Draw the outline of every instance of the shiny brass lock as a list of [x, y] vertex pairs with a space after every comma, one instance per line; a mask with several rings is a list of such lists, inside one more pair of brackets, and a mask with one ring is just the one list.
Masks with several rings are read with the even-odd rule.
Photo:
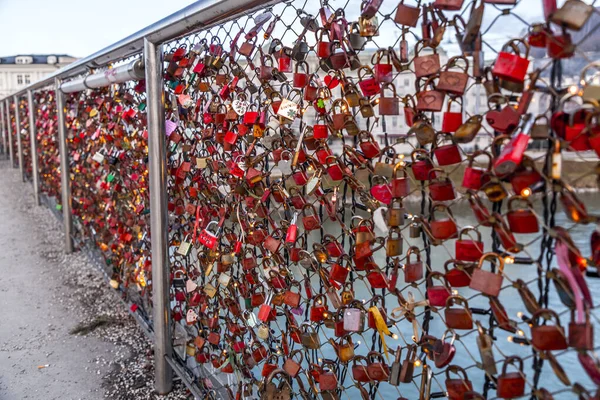
[[260, 339], [265, 340], [267, 340], [268, 339], [270, 334], [270, 330], [268, 326], [266, 324], [262, 324], [258, 327], [257, 331], [257, 335]]
[[355, 85], [351, 83], [345, 85], [343, 93], [344, 94], [344, 98], [348, 104], [349, 107], [355, 107], [359, 106], [361, 97], [359, 94], [357, 89]]
[[404, 224], [404, 220], [405, 210], [402, 206], [401, 199], [397, 198], [393, 198], [391, 202], [387, 212], [387, 222], [389, 227], [399, 227]]
[[352, 284], [349, 282], [344, 285], [344, 286], [343, 290], [341, 294], [341, 300], [343, 305], [347, 305], [351, 303], [355, 299], [354, 294], [354, 292], [352, 288]]
[[365, 18], [367, 17], [360, 16], [358, 21], [359, 25], [360, 37], [371, 37], [379, 35], [378, 28], [379, 25], [377, 15], [370, 18]]
[[361, 98], [359, 101], [360, 108], [360, 112], [363, 118], [369, 118], [374, 117], [374, 109], [370, 102], [367, 98]]
[[388, 237], [386, 243], [386, 255], [389, 257], [395, 257], [401, 255], [403, 251], [403, 242], [399, 227], [392, 227], [389, 231]]
[[491, 202], [498, 202], [502, 200], [508, 196], [508, 194], [506, 190], [502, 184], [496, 176], [491, 176], [488, 174], [483, 174], [491, 177], [486, 183], [482, 185], [481, 189], [486, 195]]

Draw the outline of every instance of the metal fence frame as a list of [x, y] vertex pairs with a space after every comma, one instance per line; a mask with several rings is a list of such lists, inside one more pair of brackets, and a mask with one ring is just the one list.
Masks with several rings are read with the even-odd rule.
[[[169, 264], [167, 235], [168, 219], [166, 181], [166, 141], [164, 133], [164, 93], [162, 44], [194, 31], [221, 24], [255, 10], [279, 2], [275, 0], [200, 0], [195, 3], [89, 56], [75, 62], [1, 100], [0, 107], [2, 147], [13, 165], [16, 156], [21, 177], [25, 182], [20, 130], [19, 99], [26, 95], [28, 100], [32, 158], [32, 179], [36, 204], [41, 205], [39, 190], [39, 171], [36, 154], [36, 135], [33, 91], [48, 87], [55, 89], [58, 120], [58, 135], [60, 150], [61, 187], [63, 226], [65, 237], [65, 253], [73, 253], [73, 229], [69, 164], [65, 119], [65, 97], [60, 84], [76, 76], [89, 73], [98, 68], [106, 67], [115, 62], [139, 53], [143, 55], [147, 86], [149, 167], [151, 231], [161, 233], [152, 235], [154, 319], [152, 331], [146, 322], [136, 319], [154, 342], [155, 366], [155, 389], [160, 394], [171, 392], [173, 370], [180, 377], [193, 394], [200, 396], [186, 373], [171, 360], [171, 345], [169, 301]], [[10, 106], [14, 103], [18, 154], [13, 154], [10, 114]]]
[[[39, 168], [37, 158], [36, 119], [33, 91], [50, 86], [55, 90], [60, 154], [62, 217], [65, 236], [65, 252], [70, 253], [74, 251], [71, 186], [69, 168], [70, 163], [65, 118], [65, 96], [60, 86], [73, 78], [110, 65], [115, 62], [134, 55], [142, 54], [145, 71], [147, 101], [149, 172], [149, 188], [152, 240], [151, 245], [153, 280], [153, 323], [151, 327], [134, 312], [129, 311], [154, 343], [155, 365], [155, 388], [160, 395], [172, 391], [173, 373], [179, 376], [193, 394], [200, 397], [195, 386], [186, 373], [172, 358], [172, 346], [169, 303], [169, 275], [167, 187], [167, 156], [165, 130], [165, 105], [163, 67], [163, 44], [198, 30], [204, 30], [280, 2], [275, 0], [201, 0], [93, 54], [63, 68], [47, 77], [24, 88], [0, 101], [0, 119], [1, 149], [6, 155], [13, 167], [16, 158], [21, 176], [25, 182], [25, 169], [20, 126], [19, 99], [27, 95], [29, 114], [29, 131], [32, 157], [32, 179], [36, 204], [41, 205]], [[13, 154], [13, 133], [11, 129], [11, 104], [14, 105], [17, 147], [17, 155]]]

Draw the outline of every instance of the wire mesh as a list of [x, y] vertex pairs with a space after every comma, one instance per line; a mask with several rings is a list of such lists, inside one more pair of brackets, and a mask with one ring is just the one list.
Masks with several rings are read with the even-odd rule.
[[53, 200], [56, 209], [61, 211], [61, 192], [60, 159], [58, 140], [56, 103], [55, 92], [52, 90], [45, 90], [34, 93], [35, 117], [37, 140], [38, 162], [40, 182], [40, 191]]
[[[585, 271], [583, 249], [595, 229], [579, 198], [593, 208], [592, 198], [573, 193], [571, 187], [596, 187], [596, 155], [583, 131], [597, 103], [562, 125], [555, 120], [576, 114], [570, 103], [581, 99], [580, 71], [596, 58], [595, 45], [587, 46], [598, 26], [597, 10], [582, 31], [570, 32], [545, 24], [538, 2], [516, 1], [514, 5], [485, 4], [480, 50], [467, 51], [459, 46], [483, 2], [464, 2], [457, 12], [440, 10], [441, 1], [415, 8], [415, 2], [382, 2], [376, 21], [361, 17], [362, 5], [354, 1], [291, 1], [248, 15], [165, 45], [165, 66], [170, 218], [171, 300], [175, 354], [207, 396], [215, 395], [203, 367], [233, 393], [259, 393], [266, 398], [283, 389], [301, 398], [409, 398], [464, 397], [455, 394], [471, 388], [485, 398], [497, 398], [501, 377], [525, 381], [522, 396], [543, 398], [595, 391], [594, 378], [580, 359], [596, 360], [593, 348], [550, 351], [531, 345], [533, 329], [551, 326], [544, 314], [533, 320], [536, 309], [555, 309], [565, 334], [571, 318], [572, 292], [562, 291], [555, 253], [555, 243], [567, 243], [576, 271]], [[504, 125], [517, 111], [536, 119], [525, 160], [510, 177], [486, 171], [486, 154], [495, 160], [507, 147], [500, 133], [518, 133]], [[504, 44], [514, 37], [530, 41], [539, 31], [553, 57], [537, 46], [528, 47], [531, 64], [525, 86], [497, 80], [487, 69], [501, 54]], [[443, 91], [446, 101], [432, 112], [426, 94], [435, 97], [445, 67], [464, 52], [468, 54], [468, 80], [462, 91]], [[492, 269], [500, 274], [479, 275], [478, 282], [502, 278], [498, 295], [484, 294], [472, 286], [481, 252], [498, 255]], [[448, 98], [461, 103], [459, 127], [478, 121], [475, 137], [456, 145], [449, 118]], [[396, 353], [401, 364], [415, 367], [400, 385], [388, 384]], [[394, 83], [397, 112], [382, 111], [382, 99], [391, 95], [378, 89], [383, 82]], [[410, 12], [401, 6], [413, 7], [419, 13], [416, 29], [396, 23]], [[423, 74], [423, 58], [435, 51], [440, 57], [433, 73]], [[273, 380], [284, 384], [277, 389], [269, 384], [268, 374], [275, 368], [287, 371]], [[479, 355], [487, 336], [491, 340], [492, 361]], [[518, 229], [514, 211], [529, 215], [527, 226]], [[597, 322], [596, 304], [587, 302], [586, 311], [592, 324]], [[277, 111], [295, 109], [286, 100], [298, 104], [298, 116], [289, 118]], [[298, 240], [284, 243], [292, 225], [298, 225]], [[466, 309], [471, 323], [458, 328], [456, 320]], [[343, 326], [354, 312], [355, 323], [366, 318], [364, 327]], [[511, 366], [513, 354], [525, 362], [520, 370]], [[290, 359], [301, 365], [293, 380], [287, 374], [295, 368]], [[586, 279], [592, 294], [599, 285], [595, 279]], [[390, 227], [390, 213], [405, 214]], [[458, 160], [444, 158], [443, 149], [453, 151]], [[318, 333], [317, 346], [310, 345], [312, 330]], [[463, 178], [476, 170], [477, 178], [469, 183]], [[415, 177], [415, 170], [425, 167], [425, 177]], [[257, 26], [257, 39], [244, 37]], [[554, 166], [562, 156], [562, 177]], [[417, 350], [413, 360], [407, 354], [414, 345]], [[504, 375], [503, 364], [517, 374]], [[442, 169], [428, 176], [428, 170], [435, 166]], [[360, 30], [379, 33], [361, 37]], [[387, 206], [387, 217], [376, 215]], [[464, 380], [452, 374], [464, 372]], [[386, 322], [377, 324], [379, 313]]]
[[19, 100], [19, 111], [20, 121], [19, 133], [21, 137], [21, 144], [23, 155], [24, 178], [30, 182], [32, 178], [32, 171], [31, 148], [29, 124], [29, 117], [28, 102], [26, 97], [21, 97]]
[[[122, 291], [124, 297], [133, 304], [132, 312], [139, 312], [147, 321], [151, 318], [151, 268], [148, 227], [149, 213], [147, 158], [146, 101], [144, 83], [130, 82], [103, 88], [67, 95], [66, 117], [71, 179], [72, 207], [75, 230], [75, 242], [97, 254], [99, 259], [104, 259], [104, 272], [110, 280], [111, 287]], [[55, 147], [49, 147], [48, 157], [53, 157]]]

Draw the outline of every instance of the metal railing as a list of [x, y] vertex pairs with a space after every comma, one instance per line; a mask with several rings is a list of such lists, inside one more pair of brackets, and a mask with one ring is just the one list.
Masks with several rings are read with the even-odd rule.
[[[321, 39], [307, 35], [306, 22], [301, 18], [319, 14], [319, 7], [331, 7], [351, 20], [359, 14], [358, 4], [340, 0], [312, 4], [306, 1], [263, 1], [223, 0], [198, 2], [102, 50], [61, 69], [47, 77], [24, 88], [0, 102], [2, 148], [24, 179], [30, 169], [36, 201], [54, 205], [62, 211], [66, 253], [85, 248], [92, 252], [111, 286], [121, 291], [132, 313], [154, 341], [156, 392], [163, 394], [171, 391], [173, 371], [178, 374], [196, 397], [218, 396], [225, 398], [262, 371], [256, 366], [243, 371], [246, 376], [237, 379], [206, 366], [185, 352], [192, 342], [185, 330], [185, 311], [198, 309], [175, 297], [183, 291], [173, 285], [178, 271], [188, 278], [204, 268], [209, 271], [197, 279], [220, 288], [219, 275], [201, 266], [206, 258], [220, 262], [220, 256], [194, 249], [186, 255], [177, 253], [192, 231], [202, 227], [198, 213], [169, 211], [184, 206], [200, 207], [189, 191], [196, 188], [189, 173], [183, 180], [176, 171], [186, 162], [194, 162], [196, 157], [183, 157], [181, 147], [193, 143], [178, 124], [182, 145], [165, 136], [166, 123], [179, 122], [184, 113], [179, 107], [177, 85], [196, 76], [175, 77], [164, 65], [172, 66], [169, 56], [181, 48], [188, 52], [200, 45], [236, 43], [239, 36], [257, 24], [257, 16], [268, 10], [279, 24], [272, 35], [291, 45], [301, 36], [307, 41], [309, 68], [321, 68], [315, 55]], [[513, 257], [502, 249], [497, 233], [479, 224], [476, 228], [491, 231], [489, 245], [514, 263], [525, 262], [535, 267], [535, 277], [523, 282], [527, 286], [539, 286], [539, 302], [548, 306], [549, 279], [545, 274], [553, 267], [552, 237], [556, 224], [557, 192], [550, 188], [536, 204], [544, 211], [536, 214], [544, 232], [523, 246], [524, 257]], [[350, 255], [355, 251], [348, 226], [353, 217], [371, 211], [362, 192], [344, 183], [334, 193], [341, 198], [340, 227], [329, 221], [327, 227], [305, 235], [304, 251], [328, 234]], [[399, 234], [422, 255], [427, 277], [404, 287], [400, 291], [426, 300], [430, 274], [434, 271], [434, 251], [450, 258], [454, 251], [445, 243], [439, 246], [423, 233], [409, 237], [407, 225]], [[242, 227], [239, 211], [223, 225], [232, 234], [244, 238], [244, 229], [268, 230], [269, 224], [284, 226], [292, 214], [288, 205], [267, 196], [266, 207], [268, 218], [253, 216], [253, 224]], [[530, 322], [526, 318], [514, 324], [517, 334], [509, 336], [494, 320], [485, 296], [469, 293], [469, 300], [489, 324], [485, 327], [489, 333], [512, 341], [493, 346], [504, 362], [511, 342], [530, 345], [521, 332]], [[425, 381], [436, 397], [445, 397], [446, 388], [441, 369], [427, 376], [430, 366], [413, 377], [414, 388], [382, 392], [377, 384], [369, 383], [369, 399], [412, 394]], [[359, 110], [351, 110], [361, 129], [380, 129], [382, 145], [401, 149], [417, 147], [416, 141], [387, 134], [396, 120], [386, 116], [361, 118]], [[556, 110], [560, 96], [565, 90], [561, 75], [560, 61], [545, 61], [540, 81], [549, 87], [550, 97], [540, 114]], [[264, 50], [271, 58], [269, 40], [256, 40], [254, 57], [236, 56], [224, 64], [243, 71], [248, 84], [263, 85], [255, 69]], [[484, 29], [484, 43], [495, 56], [501, 46], [486, 40], [488, 31], [510, 17], [522, 22], [526, 30], [531, 25], [510, 9], [487, 5], [497, 15]], [[425, 308], [410, 317], [425, 335], [440, 330], [439, 309]], [[364, 395], [347, 365], [338, 367], [339, 394], [348, 399]], [[293, 317], [271, 321], [270, 354], [276, 358], [282, 352], [285, 333]], [[402, 29], [402, 36], [368, 40], [368, 46], [357, 54], [366, 65], [379, 48], [398, 47], [406, 32]], [[473, 374], [482, 366], [474, 354], [476, 329], [456, 338], [468, 356], [463, 367]], [[432, 202], [425, 199], [431, 185], [411, 179], [412, 195], [422, 195], [420, 204], [410, 206], [413, 215], [431, 215]], [[523, 359], [532, 362], [527, 386], [537, 390], [546, 355], [534, 351]], [[407, 326], [385, 340], [397, 346], [411, 345], [414, 323], [408, 323], [407, 313], [399, 320]], [[381, 37], [399, 26], [393, 20], [396, 3], [379, 11]], [[380, 294], [382, 301], [395, 301], [390, 292], [371, 289], [366, 277], [356, 273], [351, 280], [368, 295]], [[220, 182], [210, 177], [219, 173], [218, 168], [197, 165], [191, 169], [217, 190]], [[261, 168], [274, 192], [289, 183], [272, 184], [281, 174], [268, 159]], [[230, 310], [223, 310], [222, 331], [230, 328], [229, 322], [250, 326], [245, 313], [241, 316]], [[310, 287], [321, 279], [315, 270], [301, 267], [292, 272]], [[347, 135], [329, 143], [340, 158], [343, 144], [360, 150], [359, 141]], [[495, 377], [485, 370], [474, 380], [486, 394], [495, 387]], [[325, 195], [308, 203], [323, 222], [327, 219]], [[321, 349], [310, 353], [311, 361], [302, 365], [307, 372], [331, 354]], [[373, 333], [373, 337], [360, 336], [364, 348], [382, 351], [382, 339]], [[261, 262], [279, 256], [260, 249], [261, 242], [248, 251]], [[235, 268], [236, 288], [257, 275]], [[302, 129], [316, 119], [311, 110], [294, 123], [294, 129]], [[227, 355], [234, 365], [232, 337], [225, 344], [212, 349]], [[231, 149], [210, 150], [207, 144], [200, 151], [224, 160]], [[302, 296], [303, 312], [298, 312], [306, 323], [312, 302], [308, 296]], [[268, 108], [273, 102], [261, 89], [253, 100]], [[248, 211], [259, 212], [262, 204], [256, 204], [257, 195], [245, 200]], [[197, 99], [203, 96], [194, 84], [187, 82], [186, 93]], [[447, 170], [448, 174], [460, 173], [469, 160], [464, 156], [458, 165]], [[120, 65], [137, 69], [133, 74], [110, 74]], [[481, 84], [484, 79], [470, 74], [469, 92]], [[467, 202], [467, 195], [460, 194], [448, 204], [458, 207]], [[552, 149], [544, 152], [536, 161], [547, 164], [552, 159]], [[146, 79], [143, 87], [131, 81], [142, 69]], [[497, 132], [484, 123], [481, 136], [495, 137]], [[393, 273], [392, 257], [385, 257], [385, 274]], [[405, 79], [412, 66], [394, 74], [394, 80]], [[467, 18], [470, 6], [481, 3], [474, 1], [464, 5], [460, 14]], [[215, 195], [212, 205], [227, 201], [228, 195]], [[310, 396], [307, 391], [301, 386], [292, 392], [298, 396]], [[285, 263], [291, 268], [290, 249], [285, 249]], [[250, 152], [251, 142], [245, 139], [240, 148]], [[206, 324], [193, 326], [199, 338]], [[275, 83], [271, 89], [283, 92], [285, 84]], [[501, 293], [507, 297], [512, 288], [505, 285]], [[322, 283], [317, 283], [320, 295], [327, 292]], [[183, 323], [171, 320], [176, 310]], [[494, 150], [492, 142], [483, 144], [486, 150]], [[337, 339], [320, 331], [322, 339]], [[212, 386], [203, 379], [210, 377], [216, 380]], [[229, 247], [221, 246], [221, 253], [232, 252]], [[501, 204], [494, 204], [494, 212], [501, 212]], [[265, 152], [273, 150], [268, 144], [261, 145]], [[109, 103], [119, 105], [119, 109], [104, 107]], [[227, 288], [240, 297], [242, 290]], [[339, 89], [332, 90], [334, 96], [342, 97]], [[394, 259], [405, 262], [410, 254]], [[88, 87], [91, 77], [99, 84]], [[589, 62], [587, 55], [578, 53], [579, 57]], [[598, 318], [590, 311], [593, 324]], [[581, 170], [581, 178], [591, 173]], [[567, 228], [576, 232], [577, 224]], [[227, 308], [224, 302], [215, 308]]]

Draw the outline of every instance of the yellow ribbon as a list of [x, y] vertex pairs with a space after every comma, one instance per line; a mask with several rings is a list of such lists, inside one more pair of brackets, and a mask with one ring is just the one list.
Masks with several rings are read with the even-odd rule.
[[369, 311], [373, 316], [376, 324], [376, 328], [380, 335], [383, 347], [384, 353], [389, 362], [388, 349], [385, 340], [385, 335], [392, 336], [383, 317], [379, 310], [376, 306], [369, 307]]

